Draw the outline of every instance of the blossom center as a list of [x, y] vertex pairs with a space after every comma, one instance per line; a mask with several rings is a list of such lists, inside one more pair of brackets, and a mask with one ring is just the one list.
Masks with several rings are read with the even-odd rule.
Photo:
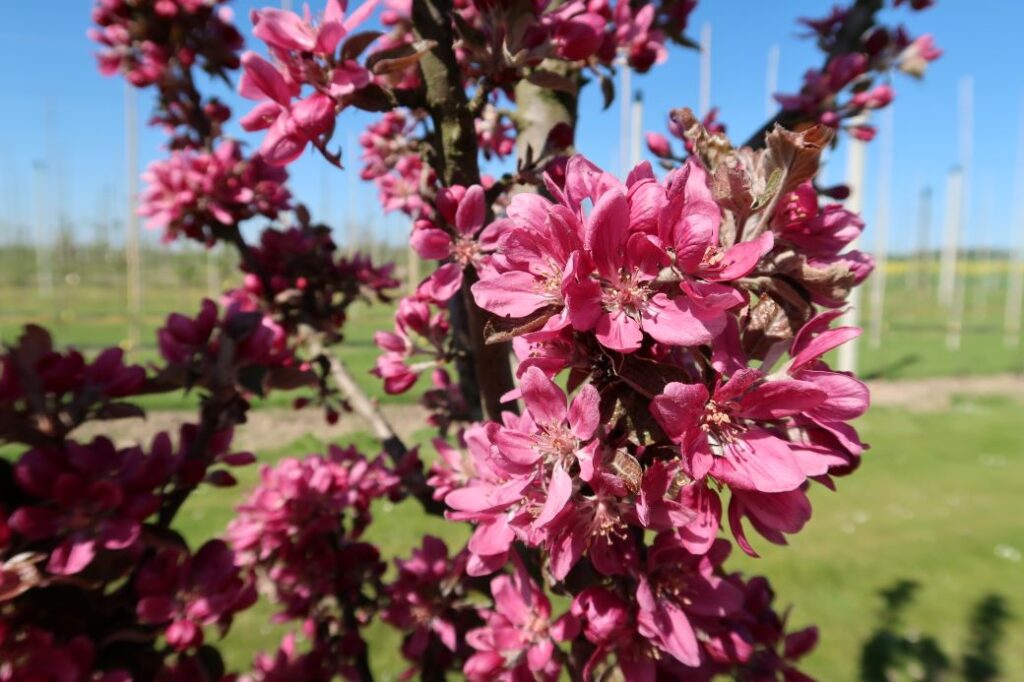
[[709, 437], [713, 445], [719, 445], [736, 440], [742, 430], [742, 425], [736, 422], [730, 414], [728, 408], [712, 399], [708, 401], [701, 419], [700, 427]]
[[481, 250], [479, 244], [474, 240], [464, 237], [459, 237], [453, 245], [452, 251], [454, 259], [464, 267], [474, 262], [480, 254]]
[[640, 280], [638, 271], [628, 273], [624, 271], [620, 274], [618, 281], [606, 282], [603, 288], [603, 299], [604, 307], [611, 312], [621, 311], [631, 316], [638, 316], [645, 307], [650, 296], [650, 288], [645, 281]]

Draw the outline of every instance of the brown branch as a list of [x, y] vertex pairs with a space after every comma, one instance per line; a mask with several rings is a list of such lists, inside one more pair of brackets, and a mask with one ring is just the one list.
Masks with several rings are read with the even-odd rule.
[[359, 633], [359, 622], [355, 608], [351, 605], [345, 605], [343, 612], [343, 622], [345, 629], [358, 638], [363, 646], [360, 649], [355, 655], [354, 667], [358, 678], [361, 682], [373, 682], [374, 678], [369, 664], [368, 649], [365, 642], [361, 637]]
[[[876, 24], [876, 13], [882, 9], [883, 0], [857, 0], [849, 10], [834, 43], [828, 51], [822, 68], [827, 67], [830, 61], [839, 55], [855, 51], [860, 46], [862, 37]], [[807, 118], [799, 112], [789, 111], [780, 111], [763, 125], [742, 145], [756, 149], [764, 148], [766, 135], [773, 130], [776, 125], [792, 130], [802, 123], [809, 122]]]
[[[480, 184], [478, 152], [474, 120], [453, 48], [455, 37], [450, 20], [453, 10], [451, 0], [414, 0], [412, 13], [415, 33], [419, 39], [433, 41], [434, 47], [419, 61], [425, 88], [426, 107], [434, 123], [434, 144], [438, 174], [446, 186]], [[474, 268], [467, 268], [461, 291], [452, 304], [452, 315], [456, 341], [463, 346], [460, 350], [472, 358], [472, 362], [458, 362], [460, 388], [466, 400], [472, 404], [478, 400], [487, 418], [499, 420], [502, 409], [501, 396], [514, 387], [510, 361], [510, 344], [486, 345], [483, 330], [488, 315], [475, 304], [470, 288], [477, 278]]]

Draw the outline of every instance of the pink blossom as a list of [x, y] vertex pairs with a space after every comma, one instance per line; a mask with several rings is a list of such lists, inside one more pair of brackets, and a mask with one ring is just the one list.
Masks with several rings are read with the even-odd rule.
[[282, 169], [271, 167], [259, 156], [244, 159], [238, 144], [232, 141], [222, 141], [212, 153], [187, 150], [173, 152], [169, 159], [153, 162], [142, 176], [147, 185], [141, 196], [140, 214], [149, 218], [147, 225], [152, 228], [164, 229], [164, 241], [169, 241], [184, 233], [186, 237], [211, 243], [218, 237], [218, 230], [235, 225], [256, 215], [273, 218], [290, 206], [290, 195], [285, 186], [288, 174]]
[[132, 678], [124, 669], [104, 670], [98, 668], [96, 649], [88, 637], [81, 635], [63, 641], [55, 634], [37, 627], [12, 627], [0, 626], [0, 658], [4, 663], [0, 668], [0, 682], [44, 681], [57, 680], [100, 682], [130, 682]]
[[709, 474], [735, 488], [768, 492], [782, 492], [795, 489], [807, 478], [804, 470], [772, 423], [803, 412], [820, 404], [826, 399], [826, 394], [811, 383], [797, 380], [765, 380], [757, 370], [747, 369], [735, 373], [728, 381], [718, 380], [712, 393], [703, 385], [668, 383], [663, 394], [652, 400], [652, 412], [671, 439], [680, 445], [685, 469], [692, 478], [700, 479]]
[[487, 160], [493, 157], [503, 158], [511, 154], [514, 149], [516, 136], [516, 125], [501, 111], [489, 103], [475, 122], [479, 148]]
[[383, 570], [378, 551], [371, 545], [358, 541], [370, 518], [370, 502], [393, 493], [399, 479], [384, 466], [382, 459], [368, 460], [353, 448], [343, 449], [332, 446], [327, 457], [316, 455], [302, 459], [286, 458], [273, 467], [262, 468], [260, 484], [245, 503], [238, 508], [238, 514], [228, 527], [228, 536], [243, 565], [264, 570], [273, 583], [276, 598], [282, 602], [284, 617], [305, 617], [318, 607], [322, 600], [338, 595], [355, 593], [365, 576], [379, 575]]
[[943, 51], [935, 46], [934, 37], [929, 34], [924, 34], [913, 41], [899, 56], [900, 62], [899, 66], [902, 71], [916, 77], [923, 77], [928, 64], [942, 56]]
[[[395, 332], [376, 332], [373, 341], [385, 352], [378, 357], [372, 373], [384, 380], [385, 391], [391, 394], [400, 394], [410, 389], [423, 372], [434, 368], [449, 357], [449, 327], [446, 310], [431, 313], [431, 299], [418, 295], [410, 297], [405, 297], [400, 301], [395, 317]], [[411, 364], [406, 362], [420, 357], [422, 361]]]
[[221, 540], [206, 542], [193, 556], [176, 549], [163, 550], [141, 567], [135, 578], [135, 587], [140, 597], [137, 609], [140, 620], [145, 623], [167, 624], [165, 634], [168, 644], [178, 650], [194, 649], [204, 642], [202, 626], [216, 623], [223, 628], [227, 627], [235, 614], [248, 608], [255, 602], [257, 597], [254, 585], [242, 576], [235, 564], [234, 554]]
[[645, 570], [638, 575], [637, 601], [639, 608], [637, 619], [639, 633], [648, 638], [651, 643], [684, 665], [694, 667], [700, 665], [702, 656], [693, 621], [702, 617], [719, 618], [730, 615], [742, 606], [743, 595], [736, 587], [715, 572], [728, 553], [728, 543], [720, 542], [706, 554], [700, 556], [689, 554], [676, 534], [664, 531], [656, 537], [648, 553]]
[[368, 18], [379, 3], [375, 0], [367, 1], [346, 18], [347, 0], [328, 0], [325, 12], [318, 26], [311, 26], [308, 19], [303, 19], [291, 11], [267, 8], [253, 12], [253, 35], [267, 43], [270, 47], [285, 51], [308, 52], [325, 56], [333, 55], [339, 44], [352, 30]]
[[450, 258], [452, 262], [441, 266], [419, 288], [423, 296], [437, 303], [444, 303], [460, 290], [463, 278], [462, 272], [468, 266], [475, 266], [479, 264], [485, 248], [493, 249], [494, 239], [482, 233], [488, 208], [483, 187], [476, 185], [467, 188], [457, 185], [442, 189], [437, 198], [438, 215], [447, 223], [447, 230], [432, 226], [426, 221], [420, 221], [413, 231], [410, 242], [412, 247], [424, 258], [443, 260]]
[[310, 682], [328, 682], [335, 677], [336, 672], [329, 663], [330, 654], [316, 643], [311, 651], [300, 653], [294, 634], [288, 634], [283, 638], [279, 647], [272, 655], [262, 652], [256, 655], [252, 671], [241, 678], [242, 682], [291, 682], [296, 679]]
[[[338, 44], [371, 15], [378, 2], [367, 2], [349, 16], [345, 17], [345, 3], [341, 0], [329, 0], [323, 17], [315, 29], [308, 21], [289, 11], [270, 8], [253, 12], [254, 33], [267, 43], [277, 64], [272, 64], [253, 52], [244, 53], [241, 60], [244, 72], [238, 88], [241, 96], [261, 102], [240, 121], [247, 131], [270, 129], [260, 147], [262, 156], [272, 165], [287, 165], [300, 156], [309, 143], [321, 147], [333, 131], [336, 113], [348, 105], [354, 93], [370, 84], [371, 73], [352, 59], [340, 60], [335, 55]], [[301, 94], [303, 84], [311, 85], [315, 91], [303, 98]]]
[[643, 74], [655, 64], [663, 62], [667, 57], [667, 50], [664, 45], [665, 37], [662, 31], [653, 27], [657, 11], [656, 5], [650, 3], [641, 5], [636, 11], [629, 2], [616, 2], [614, 10], [615, 34], [616, 43], [621, 47], [625, 48], [630, 67]]
[[241, 126], [248, 131], [269, 130], [260, 147], [261, 156], [274, 166], [285, 166], [298, 158], [308, 145], [333, 130], [335, 113], [333, 101], [325, 94], [316, 92], [294, 104], [291, 100], [298, 95], [299, 87], [289, 83], [277, 68], [255, 53], [247, 52], [242, 57], [244, 72], [239, 84], [239, 91], [242, 96], [262, 102], [241, 120]]
[[520, 563], [515, 561], [513, 574], [498, 576], [491, 581], [491, 590], [494, 600], [494, 609], [481, 612], [485, 626], [471, 631], [466, 636], [467, 641], [477, 652], [466, 660], [463, 671], [470, 681], [534, 679], [552, 681], [557, 680], [562, 669], [555, 642], [572, 640], [578, 632], [578, 622], [571, 613], [566, 613], [552, 623], [550, 602], [534, 584]]
[[170, 472], [165, 471], [163, 476], [153, 470], [139, 447], [118, 450], [108, 439], [98, 437], [86, 445], [69, 440], [63, 447], [41, 447], [27, 451], [15, 466], [15, 476], [19, 486], [38, 500], [36, 504], [15, 509], [8, 520], [9, 528], [30, 541], [53, 540], [57, 543], [50, 554], [46, 570], [58, 575], [74, 575], [86, 569], [101, 551], [135, 552], [140, 549], [141, 522], [157, 510], [159, 502], [155, 489], [165, 483]]
[[[508, 208], [508, 217], [498, 228], [503, 233], [497, 253], [472, 289], [479, 306], [504, 317], [523, 318], [547, 309], [559, 314], [548, 325], [570, 325], [578, 331], [591, 331], [604, 347], [628, 353], [640, 349], [645, 333], [660, 343], [684, 346], [708, 343], [724, 325], [724, 310], [743, 302], [738, 292], [717, 284], [690, 284], [691, 279], [729, 280], [746, 274], [770, 245], [770, 236], [723, 250], [717, 241], [720, 210], [707, 189], [705, 174], [689, 163], [681, 176], [670, 178], [668, 188], [657, 183], [648, 164], [636, 167], [624, 186], [579, 155], [567, 163], [564, 188], [549, 183], [556, 205], [530, 193], [515, 196]], [[672, 270], [673, 254], [686, 279], [681, 289], [661, 279], [663, 271]], [[593, 201], [593, 211], [583, 214], [584, 202]]]
[[[413, 664], [413, 670], [426, 667], [424, 656], [430, 649], [430, 639], [435, 637], [448, 652], [455, 653], [459, 647], [459, 640], [465, 637], [465, 631], [459, 632], [460, 621], [464, 620], [456, 609], [456, 602], [464, 596], [458, 586], [464, 572], [466, 559], [465, 553], [450, 558], [444, 541], [428, 535], [423, 538], [422, 547], [413, 549], [411, 557], [407, 560], [397, 559], [398, 577], [385, 589], [390, 602], [381, 615], [384, 621], [408, 633], [402, 648], [403, 655]], [[443, 666], [451, 661], [451, 657], [445, 653], [444, 660], [430, 660], [430, 665]]]

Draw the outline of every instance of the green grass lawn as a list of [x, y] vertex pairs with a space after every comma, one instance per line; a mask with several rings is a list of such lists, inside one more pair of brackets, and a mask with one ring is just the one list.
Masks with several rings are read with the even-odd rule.
[[[1006, 300], [1006, 261], [966, 262], [961, 347], [952, 351], [947, 347], [948, 309], [937, 302], [937, 269], [934, 262], [926, 277], [915, 276], [912, 262], [890, 262], [879, 345], [873, 343], [869, 333], [873, 317], [870, 279], [861, 290], [860, 323], [867, 330], [860, 343], [860, 373], [871, 378], [910, 378], [1024, 372], [1024, 345], [1009, 349], [1003, 341], [1003, 323]], [[52, 299], [43, 299], [34, 284], [34, 255], [14, 249], [0, 254], [0, 342], [13, 341], [24, 324], [32, 322], [49, 326], [60, 346], [72, 345], [90, 353], [111, 345], [126, 345], [130, 331], [125, 302], [123, 264], [108, 254], [87, 253], [57, 269], [59, 275]], [[205, 256], [196, 252], [147, 252], [142, 313], [139, 329], [140, 344], [128, 353], [136, 363], [157, 360], [155, 332], [173, 310], [195, 315], [202, 297], [209, 295], [205, 283]], [[381, 397], [380, 382], [366, 375], [376, 359], [373, 332], [392, 327], [393, 307], [356, 305], [352, 309], [342, 354], [369, 393]], [[223, 257], [220, 271], [227, 275], [224, 286], [237, 284], [230, 257]], [[154, 404], [163, 407], [187, 407], [192, 403], [164, 395]], [[271, 405], [287, 404], [288, 398], [271, 399]]]
[[[933, 636], [954, 665], [959, 660], [969, 636], [971, 611], [988, 595], [997, 595], [1015, 616], [999, 651], [1004, 680], [1024, 680], [1024, 562], [1024, 527], [1019, 499], [1024, 485], [1024, 431], [1015, 426], [1022, 404], [995, 400], [959, 401], [949, 413], [912, 414], [890, 409], [875, 409], [862, 422], [863, 433], [872, 445], [859, 472], [840, 481], [837, 494], [818, 487], [814, 490], [815, 517], [787, 548], [754, 539], [763, 559], [733, 556], [732, 569], [769, 576], [777, 589], [779, 607], [791, 604], [793, 624], [817, 623], [821, 627], [822, 643], [807, 663], [808, 671], [823, 680], [857, 680], [862, 647], [879, 630], [882, 602], [879, 592], [905, 580], [920, 584], [914, 601], [905, 611], [899, 633], [914, 637]], [[422, 515], [414, 502], [378, 506], [372, 536], [388, 557], [405, 554], [425, 531], [458, 543], [468, 537], [465, 527]], [[230, 491], [207, 489], [196, 495], [181, 512], [181, 527], [190, 540], [199, 541], [219, 532], [231, 517], [231, 507], [255, 481], [255, 467], [240, 475], [241, 485]], [[243, 669], [254, 650], [274, 646], [282, 630], [269, 624], [270, 607], [260, 607], [242, 616], [225, 641], [227, 657], [232, 666]], [[393, 679], [404, 667], [396, 654], [398, 637], [389, 630], [374, 628], [374, 664], [381, 680]], [[321, 444], [309, 437], [280, 451], [261, 454], [264, 461], [321, 449]]]

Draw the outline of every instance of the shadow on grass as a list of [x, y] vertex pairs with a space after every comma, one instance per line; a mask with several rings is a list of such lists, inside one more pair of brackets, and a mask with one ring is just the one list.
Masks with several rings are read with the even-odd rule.
[[880, 379], [889, 379], [896, 378], [902, 370], [917, 364], [921, 361], [921, 356], [916, 354], [908, 354], [896, 359], [895, 360], [872, 371], [862, 374], [860, 378], [866, 381]]
[[883, 604], [876, 631], [862, 647], [860, 662], [860, 679], [864, 682], [887, 682], [897, 679], [910, 679], [925, 682], [943, 682], [956, 679], [966, 682], [992, 682], [998, 679], [1000, 671], [999, 648], [1011, 615], [1002, 596], [995, 594], [986, 595], [975, 605], [970, 616], [967, 640], [958, 666], [944, 651], [936, 638], [907, 625], [904, 621], [905, 611], [913, 602], [921, 586], [917, 581], [901, 580], [878, 592]]

